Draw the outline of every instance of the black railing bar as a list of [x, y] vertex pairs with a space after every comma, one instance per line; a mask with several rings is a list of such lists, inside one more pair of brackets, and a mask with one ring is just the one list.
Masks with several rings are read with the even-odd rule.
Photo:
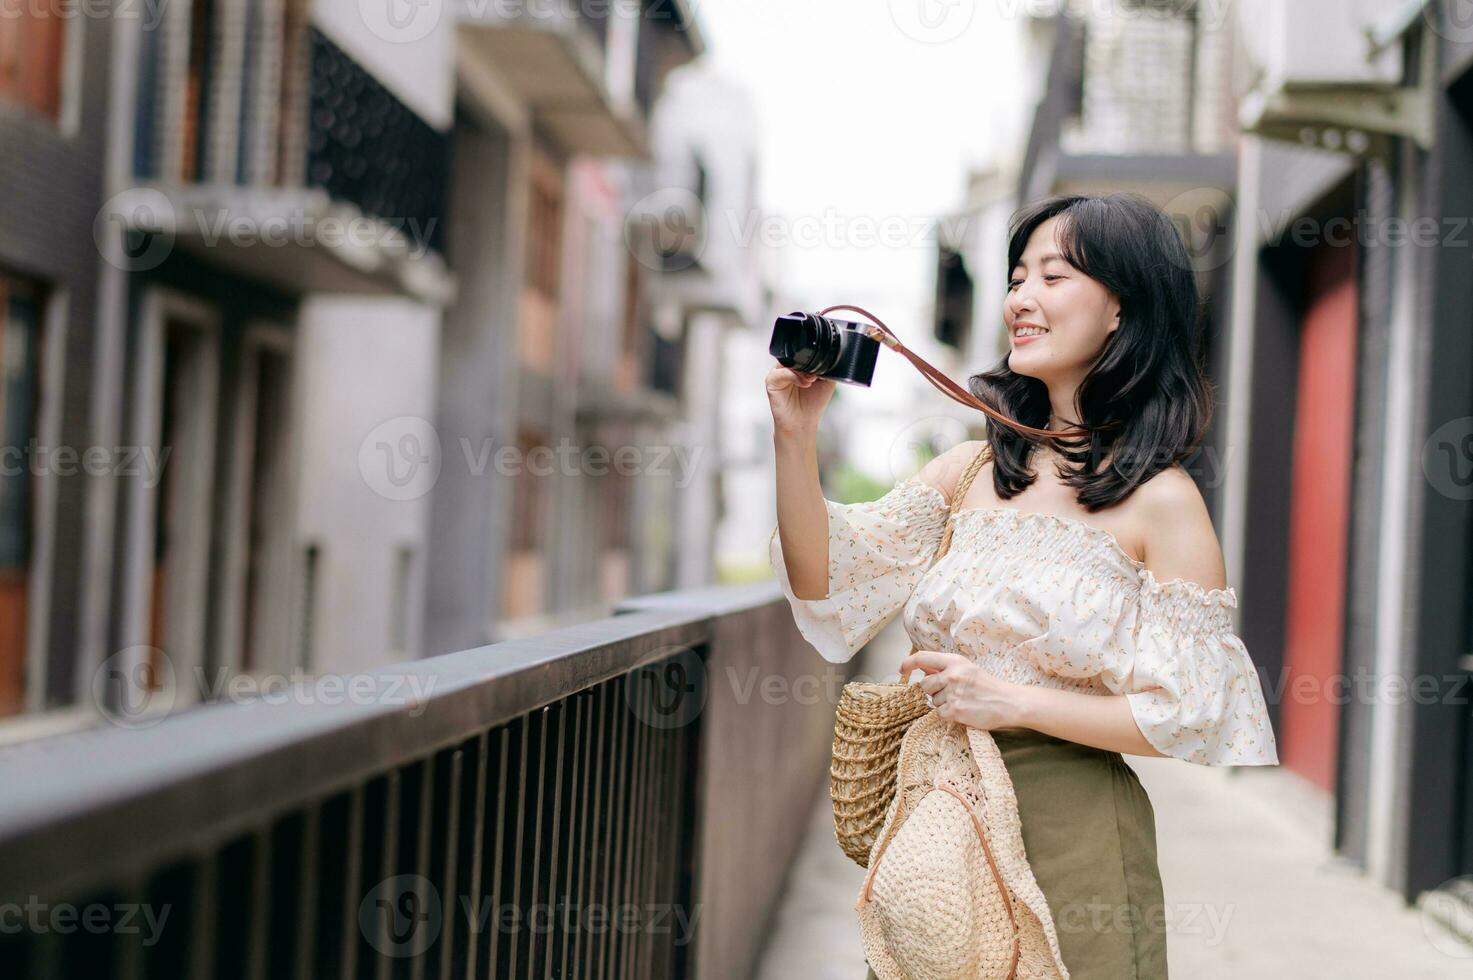
[[338, 960], [341, 966], [340, 980], [356, 980], [359, 925], [358, 920], [359, 897], [363, 889], [363, 871], [361, 859], [367, 799], [366, 788], [360, 785], [353, 788], [348, 801], [348, 827], [343, 844], [345, 872], [342, 879], [340, 892], [341, 910], [338, 920], [341, 925], [339, 938], [341, 948]]
[[461, 798], [466, 758], [464, 750], [458, 747], [448, 758], [447, 790], [443, 811], [445, 841], [441, 866], [431, 871], [437, 881], [442, 905], [442, 929], [439, 943], [437, 969], [432, 980], [449, 980], [451, 972], [462, 910], [458, 904], [461, 898], [458, 879], [462, 804]]
[[459, 964], [452, 963], [452, 967], [460, 967], [446, 976], [454, 980], [471, 980], [475, 977], [480, 928], [475, 916], [479, 913], [482, 896], [483, 879], [481, 873], [485, 843], [484, 827], [487, 786], [488, 754], [493, 743], [488, 732], [483, 732], [476, 738], [475, 769], [470, 778], [468, 790], [472, 795], [467, 808], [470, 814], [468, 849], [467, 882], [465, 893], [469, 907], [468, 915], [473, 917], [466, 923], [464, 943], [460, 944], [463, 949], [464, 961]]
[[535, 709], [704, 639], [711, 620], [661, 610], [614, 616], [532, 640], [516, 641], [399, 665], [369, 674], [404, 681], [398, 693], [406, 698], [415, 677], [426, 694], [423, 704], [300, 704], [260, 701], [196, 708], [143, 729], [105, 727], [0, 752], [0, 778], [8, 788], [0, 798], [0, 901], [31, 891], [49, 891], [59, 869], [115, 872], [160, 861], [169, 855], [211, 847], [285, 811], [339, 791], [516, 717], [523, 705]]
[[[649, 775], [649, 751], [653, 730], [649, 722], [651, 707], [651, 683], [646, 675], [639, 673], [630, 676], [639, 682], [631, 705], [637, 737], [631, 759], [633, 764], [632, 795], [630, 814], [629, 862], [625, 880], [623, 901], [613, 910], [617, 915], [632, 904], [642, 912], [644, 897], [640, 889], [646, 831], [644, 801]], [[626, 944], [621, 956], [622, 974], [631, 978], [641, 976], [633, 971], [636, 954], [647, 932], [642, 917], [636, 918], [639, 925], [636, 931], [623, 933]]]
[[321, 886], [319, 878], [321, 835], [321, 806], [314, 805], [306, 808], [303, 814], [301, 856], [298, 881], [298, 918], [295, 945], [295, 980], [312, 980], [315, 968], [313, 958], [318, 942], [318, 891]]
[[[415, 829], [416, 836], [413, 873], [418, 902], [417, 909], [426, 909], [431, 898], [425, 888], [435, 888], [436, 870], [431, 867], [432, 839], [437, 831], [432, 812], [432, 804], [435, 798], [439, 753], [419, 763], [418, 808]], [[424, 980], [426, 956], [422, 954], [408, 957], [410, 980]], [[446, 941], [443, 906], [437, 943]], [[453, 896], [451, 891], [439, 889], [442, 901], [451, 901]], [[441, 811], [446, 824], [452, 824], [451, 809]], [[403, 973], [404, 959], [395, 964], [397, 973]]]
[[213, 853], [199, 856], [191, 865], [191, 901], [187, 956], [188, 960], [188, 976], [192, 978], [208, 978], [214, 976], [214, 962], [218, 921], [218, 888], [219, 856]]

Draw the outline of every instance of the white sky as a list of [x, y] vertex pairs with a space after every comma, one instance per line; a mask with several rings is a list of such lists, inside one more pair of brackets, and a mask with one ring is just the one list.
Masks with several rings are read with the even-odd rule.
[[[758, 204], [768, 215], [804, 222], [808, 242], [775, 249], [767, 266], [780, 305], [811, 310], [845, 302], [864, 307], [885, 321], [910, 348], [944, 368], [932, 331], [935, 261], [934, 220], [964, 206], [968, 171], [988, 165], [995, 155], [1021, 157], [1034, 107], [1018, 83], [1028, 23], [1022, 13], [1038, 0], [692, 0], [706, 39], [709, 66], [750, 93], [758, 123]], [[871, 391], [840, 389], [829, 411], [846, 419], [844, 455], [877, 479], [900, 480], [914, 469], [914, 442], [940, 425], [947, 438], [961, 438], [957, 407], [929, 386], [918, 372], [892, 351], [882, 351]], [[768, 323], [756, 325], [765, 363]], [[879, 242], [886, 221], [897, 241]], [[832, 235], [822, 222], [831, 215], [839, 219]], [[869, 219], [870, 244], [864, 244], [862, 219]], [[975, 271], [1005, 277], [1006, 269]]]
[[[751, 93], [760, 124], [758, 203], [769, 215], [802, 221], [787, 238], [791, 240], [806, 230], [808, 244], [783, 247], [774, 264], [780, 291], [810, 307], [850, 301], [875, 311], [905, 340], [929, 334], [934, 254], [929, 220], [958, 209], [964, 200], [967, 170], [986, 164], [996, 149], [1018, 154], [1033, 109], [1008, 81], [1018, 75], [1024, 0], [693, 0], [715, 68]], [[832, 216], [839, 231], [829, 232], [823, 222]], [[877, 242], [886, 227], [893, 242]], [[867, 218], [871, 244], [863, 242]]]

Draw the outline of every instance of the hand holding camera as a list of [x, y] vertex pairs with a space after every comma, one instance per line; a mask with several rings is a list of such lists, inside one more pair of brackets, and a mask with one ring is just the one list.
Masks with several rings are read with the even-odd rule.
[[821, 417], [836, 388], [836, 382], [780, 365], [773, 366], [766, 378], [766, 388], [773, 417], [775, 431], [779, 434], [811, 434], [816, 431]]

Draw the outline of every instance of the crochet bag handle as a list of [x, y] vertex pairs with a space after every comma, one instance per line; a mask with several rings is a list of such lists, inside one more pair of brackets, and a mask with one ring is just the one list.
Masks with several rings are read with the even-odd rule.
[[[984, 443], [982, 450], [973, 458], [959, 479], [949, 501], [948, 516], [942, 537], [932, 561], [933, 566], [949, 549], [953, 534], [955, 516], [960, 509], [960, 505], [975, 478], [992, 454], [990, 443]], [[916, 653], [919, 647], [913, 640], [911, 653]]]
[[944, 532], [933, 562], [940, 559], [949, 549], [953, 533], [954, 523], [952, 519], [960, 509], [960, 505], [975, 478], [992, 454], [990, 443], [984, 443], [982, 450], [973, 458], [959, 479], [949, 502], [948, 520], [945, 526]]

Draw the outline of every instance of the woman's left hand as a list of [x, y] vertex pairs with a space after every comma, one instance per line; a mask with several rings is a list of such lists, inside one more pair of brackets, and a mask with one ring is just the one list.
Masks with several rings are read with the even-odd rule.
[[961, 654], [921, 650], [908, 655], [899, 666], [902, 679], [918, 668], [926, 674], [919, 683], [941, 718], [979, 729], [1022, 727], [1022, 703], [1026, 690], [1024, 686], [1003, 680], [984, 670]]

